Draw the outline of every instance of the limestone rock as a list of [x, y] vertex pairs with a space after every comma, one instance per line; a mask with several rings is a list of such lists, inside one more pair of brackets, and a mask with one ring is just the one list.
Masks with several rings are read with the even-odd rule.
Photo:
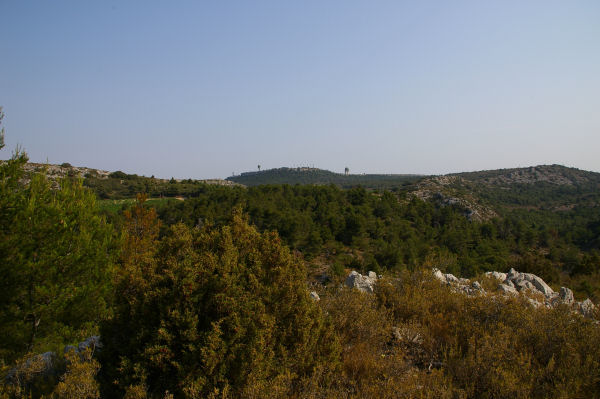
[[592, 317], [596, 307], [590, 299], [589, 298], [584, 301], [577, 304], [577, 309], [583, 316], [588, 317]]
[[506, 281], [511, 281], [518, 290], [520, 291], [524, 289], [532, 289], [536, 290], [540, 292], [548, 298], [552, 296], [554, 292], [550, 286], [544, 282], [544, 280], [537, 276], [533, 274], [529, 273], [521, 273], [517, 272], [513, 267], [506, 276], [505, 283], [506, 285]]
[[444, 276], [447, 282], [450, 283], [459, 283], [460, 281], [459, 279], [452, 274], [448, 273], [446, 274], [444, 274]]
[[485, 275], [489, 277], [494, 278], [502, 282], [506, 280], [507, 275], [508, 274], [499, 272], [493, 271], [491, 272], [486, 272]]
[[434, 267], [433, 272], [434, 277], [442, 282], [446, 283], [447, 282], [445, 277], [444, 275], [439, 269], [435, 268]]
[[[559, 292], [554, 292], [552, 288], [541, 278], [531, 273], [521, 273], [512, 268], [508, 273], [503, 273], [492, 271], [485, 274], [502, 282], [498, 286], [498, 290], [504, 294], [514, 295], [525, 294], [529, 291], [543, 294], [544, 298], [542, 299], [537, 296], [531, 297], [527, 294], [525, 298], [533, 307], [538, 308], [542, 307], [551, 308], [564, 304], [571, 306], [572, 310], [581, 314], [586, 317], [592, 318], [596, 316], [597, 308], [591, 300], [587, 299], [582, 302], [575, 302], [573, 292], [568, 288], [562, 286]], [[438, 269], [434, 267], [433, 272], [434, 277], [441, 282], [449, 286], [452, 291], [470, 296], [485, 295], [487, 294], [478, 281], [471, 282], [467, 279], [463, 278], [458, 278], [451, 274], [444, 274]]]
[[561, 287], [560, 290], [559, 294], [559, 298], [566, 304], [571, 305], [574, 303], [574, 297], [573, 293], [570, 289], [565, 287]]
[[373, 293], [373, 288], [377, 280], [377, 276], [373, 272], [374, 278], [371, 277], [370, 274], [364, 276], [359, 273], [353, 270], [346, 279], [345, 284], [351, 288], [355, 288], [363, 292]]
[[546, 284], [543, 279], [533, 274], [528, 273], [524, 273], [524, 275], [525, 279], [533, 284], [536, 289], [546, 296], [551, 296], [554, 292], [551, 287]]
[[505, 284], [501, 283], [498, 287], [500, 291], [501, 291], [504, 293], [516, 295], [518, 294], [518, 291], [514, 288], [516, 287]]
[[511, 281], [516, 278], [520, 276], [522, 274], [518, 272], [513, 268], [511, 268], [508, 274], [507, 273], [506, 279], [511, 280]]
[[520, 280], [515, 283], [516, 290], [517, 289], [520, 293], [520, 291], [529, 290], [533, 290], [535, 289], [534, 285], [530, 282], [526, 280]]

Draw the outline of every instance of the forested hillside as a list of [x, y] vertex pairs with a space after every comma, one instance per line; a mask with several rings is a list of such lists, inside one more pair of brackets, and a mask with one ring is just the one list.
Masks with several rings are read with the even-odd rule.
[[524, 168], [462, 173], [424, 179], [416, 184], [416, 191], [423, 195], [434, 193], [460, 198], [468, 197], [472, 200], [488, 206], [501, 213], [517, 209], [562, 211], [569, 210], [579, 206], [590, 207], [600, 206], [600, 173], [590, 172], [558, 165], [543, 165], [534, 167]]
[[367, 188], [378, 189], [397, 189], [410, 183], [418, 180], [423, 176], [406, 174], [346, 174], [336, 173], [326, 170], [315, 168], [300, 167], [296, 168], [289, 168], [285, 167], [262, 171], [250, 172], [245, 172], [238, 175], [228, 177], [226, 180], [248, 186], [254, 186], [268, 184], [311, 184], [322, 185], [333, 184], [344, 188], [348, 188], [360, 185]]
[[[248, 187], [191, 181], [157, 181], [117, 172], [99, 176], [64, 175], [51, 178], [26, 167], [26, 154], [18, 153], [0, 165], [0, 185], [2, 301], [0, 312], [1, 397], [106, 398], [189, 398], [304, 397], [313, 398], [478, 397], [527, 398], [597, 397], [600, 390], [600, 332], [593, 304], [583, 317], [568, 306], [538, 307], [535, 297], [505, 295], [483, 272], [515, 269], [542, 277], [557, 292], [560, 286], [572, 287], [577, 301], [600, 299], [600, 220], [596, 174], [566, 170], [562, 178], [522, 179], [506, 180], [506, 172], [427, 178], [391, 190], [316, 184], [304, 185], [273, 184]], [[476, 295], [464, 295], [435, 279], [432, 268], [481, 281]], [[370, 294], [339, 286], [351, 270], [382, 275]], [[162, 194], [164, 186], [179, 194], [177, 199]], [[481, 217], [475, 218], [471, 200], [476, 201]], [[134, 201], [127, 192], [141, 192]]]

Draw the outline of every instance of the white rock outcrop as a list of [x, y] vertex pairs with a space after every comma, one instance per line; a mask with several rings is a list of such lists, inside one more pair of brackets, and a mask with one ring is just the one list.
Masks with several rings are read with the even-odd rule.
[[454, 291], [459, 291], [468, 295], [477, 295], [481, 293], [485, 293], [485, 291], [479, 282], [476, 281], [472, 282], [468, 279], [462, 278], [458, 278], [452, 274], [448, 273], [444, 274], [439, 269], [435, 268], [433, 270], [434, 277], [443, 283], [444, 283], [451, 287]]
[[351, 288], [355, 288], [363, 292], [372, 293], [375, 285], [377, 281], [377, 275], [373, 272], [369, 272], [368, 275], [362, 275], [356, 271], [352, 271], [347, 277], [345, 282], [346, 286]]
[[[580, 302], [575, 302], [573, 293], [569, 288], [561, 287], [559, 292], [555, 292], [542, 278], [530, 273], [521, 273], [512, 268], [508, 273], [503, 273], [494, 271], [485, 273], [487, 277], [493, 278], [499, 281], [498, 287], [498, 291], [506, 295], [535, 294], [544, 296], [542, 302], [539, 296], [527, 297], [529, 303], [536, 307], [543, 307], [550, 308], [558, 306], [562, 304], [569, 306], [575, 311], [586, 317], [593, 317], [596, 312], [596, 307], [590, 299]], [[471, 295], [479, 293], [486, 293], [478, 282], [469, 283], [469, 280], [455, 277], [451, 274], [444, 274], [438, 269], [434, 268], [432, 272], [435, 278], [448, 285], [455, 291], [465, 293]]]

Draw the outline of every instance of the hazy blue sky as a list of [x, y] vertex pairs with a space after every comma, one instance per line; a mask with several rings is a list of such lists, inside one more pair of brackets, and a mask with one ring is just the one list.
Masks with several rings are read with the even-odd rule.
[[7, 147], [0, 154], [4, 158], [20, 143], [35, 162], [63, 163], [163, 177], [200, 178], [221, 177], [262, 167], [310, 165], [341, 172], [347, 165], [353, 173], [441, 173], [556, 163], [600, 172], [600, 1], [506, 1], [245, 1], [50, 1], [0, 0], [0, 106], [4, 106]]

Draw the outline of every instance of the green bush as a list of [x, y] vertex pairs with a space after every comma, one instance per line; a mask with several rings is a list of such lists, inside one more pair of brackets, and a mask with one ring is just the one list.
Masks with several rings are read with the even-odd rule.
[[157, 247], [155, 239], [158, 228], [150, 211], [145, 210], [140, 202], [128, 216], [122, 271], [117, 283], [115, 317], [101, 329], [105, 347], [102, 353], [102, 370], [105, 395], [121, 395], [130, 387], [142, 387], [152, 397], [160, 397], [167, 391], [178, 397], [202, 397], [215, 392], [232, 392], [236, 395], [262, 387], [287, 381], [281, 389], [291, 389], [293, 382], [311, 375], [320, 364], [335, 367], [338, 352], [336, 337], [319, 307], [309, 298], [306, 283], [306, 272], [301, 261], [293, 257], [275, 233], [259, 233], [249, 225], [239, 212], [234, 213], [231, 223], [218, 229], [191, 229], [181, 224], [175, 225]]

